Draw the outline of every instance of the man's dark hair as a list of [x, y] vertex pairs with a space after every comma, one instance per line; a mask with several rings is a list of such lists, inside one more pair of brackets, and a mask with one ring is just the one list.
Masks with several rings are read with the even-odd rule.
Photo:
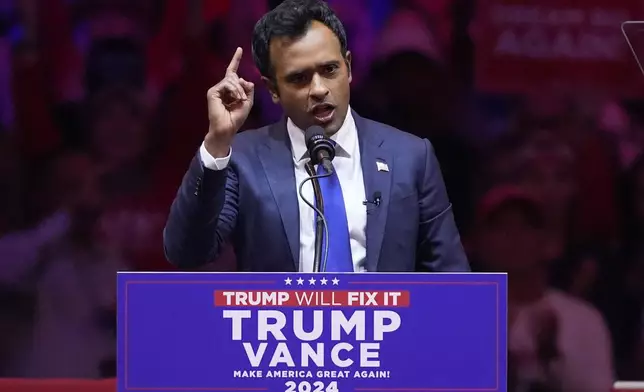
[[252, 40], [252, 49], [254, 61], [261, 74], [266, 77], [274, 78], [270, 57], [270, 42], [273, 38], [284, 37], [291, 39], [298, 39], [305, 35], [313, 21], [321, 22], [331, 30], [339, 40], [343, 57], [346, 53], [348, 46], [346, 32], [341, 22], [325, 1], [319, 0], [286, 0], [263, 16], [255, 25]]

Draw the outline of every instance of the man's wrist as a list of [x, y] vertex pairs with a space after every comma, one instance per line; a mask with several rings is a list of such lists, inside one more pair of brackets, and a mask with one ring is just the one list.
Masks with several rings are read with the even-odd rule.
[[218, 171], [223, 170], [228, 166], [232, 152], [232, 148], [229, 149], [228, 155], [222, 158], [216, 158], [211, 155], [206, 148], [204, 142], [201, 146], [199, 150], [199, 155], [203, 166], [208, 169]]
[[231, 147], [231, 142], [224, 142], [214, 139], [208, 135], [204, 138], [204, 146], [206, 150], [213, 158], [217, 159], [221, 158], [225, 158], [229, 155]]

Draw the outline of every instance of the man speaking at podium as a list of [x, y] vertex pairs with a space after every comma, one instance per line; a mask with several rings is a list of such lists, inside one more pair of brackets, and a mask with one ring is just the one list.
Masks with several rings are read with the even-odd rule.
[[[343, 25], [326, 3], [320, 0], [286, 0], [261, 18], [254, 28], [252, 47], [254, 60], [275, 102], [282, 106], [286, 117], [278, 123], [237, 134], [253, 106], [254, 85], [237, 73], [243, 50], [237, 49], [223, 79], [207, 92], [209, 130], [202, 145], [192, 161], [173, 203], [164, 232], [164, 248], [169, 261], [182, 268], [194, 268], [213, 261], [228, 241], [234, 246], [239, 271], [311, 272], [315, 270], [316, 240], [316, 212], [305, 202], [315, 203], [312, 181], [305, 182], [299, 195], [300, 184], [315, 171], [320, 175], [319, 186], [327, 229], [323, 233], [325, 261], [320, 270], [329, 272], [394, 271], [469, 271], [469, 265], [462, 246], [437, 160], [429, 142], [382, 124], [361, 117], [350, 109], [351, 58]], [[322, 162], [313, 167], [311, 160]]]

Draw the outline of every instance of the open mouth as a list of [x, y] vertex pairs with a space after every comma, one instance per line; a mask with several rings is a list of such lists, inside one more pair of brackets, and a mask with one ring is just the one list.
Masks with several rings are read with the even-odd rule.
[[328, 104], [319, 104], [314, 107], [311, 112], [317, 123], [322, 124], [330, 122], [332, 120], [335, 109], [334, 105]]

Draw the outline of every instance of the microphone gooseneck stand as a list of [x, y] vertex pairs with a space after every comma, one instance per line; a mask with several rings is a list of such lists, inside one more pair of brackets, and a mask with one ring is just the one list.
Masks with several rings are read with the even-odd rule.
[[[323, 217], [320, 217], [316, 212], [315, 233], [315, 249], [313, 267], [313, 272], [320, 272], [321, 265], [321, 261], [323, 253], [324, 222]], [[323, 198], [318, 180], [313, 166], [310, 162], [305, 165], [305, 168], [309, 176], [312, 177], [311, 181], [313, 189], [315, 204], [320, 212], [324, 215], [324, 209]]]

